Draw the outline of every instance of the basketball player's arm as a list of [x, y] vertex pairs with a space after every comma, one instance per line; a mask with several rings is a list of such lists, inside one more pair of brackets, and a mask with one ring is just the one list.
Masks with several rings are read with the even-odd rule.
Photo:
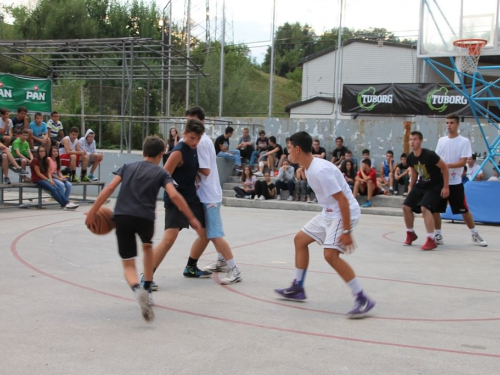
[[200, 237], [204, 237], [203, 229], [200, 223], [196, 218], [183, 197], [177, 190], [174, 186], [172, 182], [170, 182], [165, 185], [165, 189], [170, 199], [184, 215], [188, 220], [191, 227], [196, 230], [196, 231]]
[[96, 200], [88, 212], [86, 218], [85, 223], [88, 228], [92, 230], [97, 230], [97, 225], [96, 214], [101, 206], [105, 203], [119, 185], [122, 180], [121, 176], [115, 175], [112, 181], [107, 185], [104, 188], [98, 196]]
[[416, 182], [417, 178], [417, 173], [415, 169], [413, 167], [409, 166], [408, 168], [410, 172], [409, 171], [410, 176], [410, 180], [408, 192], [411, 191], [411, 190]]
[[165, 170], [171, 175], [172, 175], [176, 168], [181, 165], [182, 165], [183, 160], [181, 151], [175, 151], [171, 153], [164, 166], [164, 170]]
[[[339, 190], [339, 192], [332, 195], [332, 196], [338, 203], [340, 210], [343, 226], [343, 231], [350, 231], [351, 227], [351, 222], [350, 213], [349, 202], [343, 192]], [[347, 248], [352, 246], [353, 242], [352, 237], [350, 233], [342, 233], [340, 239], [343, 245]]]
[[449, 195], [449, 171], [447, 166], [442, 159], [440, 159], [437, 165], [441, 170], [443, 175], [443, 180], [444, 182], [443, 187], [441, 193], [442, 198], [447, 198]]

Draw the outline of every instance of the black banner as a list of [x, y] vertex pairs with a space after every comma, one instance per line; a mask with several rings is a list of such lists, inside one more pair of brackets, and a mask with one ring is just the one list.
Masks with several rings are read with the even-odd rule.
[[[342, 109], [341, 113], [346, 114], [354, 113], [359, 114], [394, 115], [412, 115], [445, 116], [451, 113], [455, 113], [461, 116], [473, 116], [467, 98], [448, 84], [429, 83], [427, 84], [347, 84], [343, 84]], [[480, 90], [483, 86], [476, 86], [476, 92]], [[472, 85], [467, 85], [467, 90], [469, 93]]]

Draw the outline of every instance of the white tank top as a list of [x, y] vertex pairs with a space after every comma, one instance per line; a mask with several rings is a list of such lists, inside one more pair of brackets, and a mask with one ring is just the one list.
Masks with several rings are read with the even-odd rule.
[[67, 154], [64, 145], [64, 140], [68, 139], [68, 143], [71, 151], [76, 151], [76, 146], [78, 142], [78, 137], [75, 138], [74, 142], [72, 142], [69, 136], [65, 136], [67, 137], [64, 137], [60, 144], [61, 144], [62, 148], [61, 146], [59, 150], [60, 155]]

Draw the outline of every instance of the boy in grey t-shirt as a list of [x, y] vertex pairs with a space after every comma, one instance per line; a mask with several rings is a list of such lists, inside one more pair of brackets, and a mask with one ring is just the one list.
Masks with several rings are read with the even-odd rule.
[[[154, 233], [154, 227], [156, 200], [160, 187], [164, 187], [171, 200], [186, 217], [193, 228], [200, 233], [202, 229], [200, 224], [193, 214], [183, 197], [177, 192], [170, 174], [158, 166], [165, 149], [165, 144], [160, 138], [151, 136], [146, 138], [143, 147], [144, 161], [124, 165], [116, 172], [116, 176], [102, 191], [88, 213], [86, 220], [87, 227], [96, 229], [97, 225], [96, 213], [107, 200], [118, 186], [122, 183], [115, 207], [114, 218], [119, 251], [124, 269], [125, 278], [134, 293], [145, 320], [149, 322], [154, 319], [153, 304], [150, 287], [153, 275], [153, 251], [152, 240]], [[137, 255], [136, 234], [140, 237], [143, 245], [144, 259], [144, 287], [140, 286], [135, 263], [135, 259]]]

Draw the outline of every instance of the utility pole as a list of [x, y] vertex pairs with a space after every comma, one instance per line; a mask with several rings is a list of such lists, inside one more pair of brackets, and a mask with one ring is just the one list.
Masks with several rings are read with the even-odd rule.
[[269, 100], [269, 104], [268, 117], [272, 117], [273, 105], [273, 85], [274, 77], [275, 43], [275, 32], [276, 0], [273, 0], [273, 6], [272, 29], [271, 52], [270, 71]]
[[219, 117], [222, 117], [223, 103], [223, 96], [224, 74], [224, 59], [225, 37], [225, 25], [226, 21], [225, 14], [225, 0], [223, 0], [222, 17], [222, 27], [221, 46], [220, 67], [220, 71], [219, 94]]
[[189, 59], [190, 55], [190, 50], [191, 28], [190, 22], [191, 8], [191, 0], [188, 0], [187, 5], [187, 28], [186, 51], [187, 60], [186, 65], [186, 111], [189, 107], [190, 79], [190, 63]]

